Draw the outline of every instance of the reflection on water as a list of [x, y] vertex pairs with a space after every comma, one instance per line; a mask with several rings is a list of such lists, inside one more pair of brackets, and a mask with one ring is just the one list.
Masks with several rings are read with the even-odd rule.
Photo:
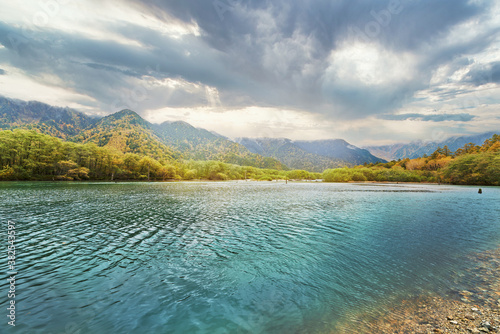
[[[0, 215], [1, 221], [16, 220], [18, 232], [18, 332], [27, 333], [67, 332], [98, 333], [309, 333], [328, 331], [338, 321], [360, 310], [368, 310], [381, 301], [395, 295], [450, 290], [450, 274], [466, 268], [462, 260], [469, 253], [499, 246], [500, 238], [500, 188], [485, 188], [482, 195], [477, 195], [477, 188], [426, 185], [288, 184], [265, 182], [233, 182], [229, 183], [0, 183], [1, 206]], [[2, 306], [7, 302], [6, 296], [0, 295]]]

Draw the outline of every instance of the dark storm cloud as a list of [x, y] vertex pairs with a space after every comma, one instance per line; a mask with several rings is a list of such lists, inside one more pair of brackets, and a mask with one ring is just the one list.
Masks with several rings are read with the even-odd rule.
[[[157, 41], [156, 48], [152, 49], [133, 45], [125, 45], [114, 41], [87, 39], [79, 36], [62, 33], [38, 32], [32, 32], [26, 39], [19, 30], [0, 24], [0, 43], [11, 50], [10, 59], [13, 63], [29, 70], [35, 70], [41, 66], [46, 70], [62, 63], [77, 63], [90, 68], [115, 72], [122, 72], [122, 74], [137, 76], [148, 74], [158, 68], [155, 74], [160, 77], [165, 76], [181, 76], [188, 80], [212, 83], [224, 83], [225, 75], [221, 71], [222, 67], [213, 60], [209, 50], [199, 50], [197, 56], [187, 57], [182, 53], [184, 49], [191, 49], [199, 46], [191, 45], [189, 40], [177, 41], [172, 40], [162, 41], [168, 43], [160, 43], [161, 38], [156, 31], [150, 31], [151, 36], [156, 34]], [[131, 28], [139, 31], [140, 27], [131, 27]], [[203, 56], [199, 55], [204, 51]]]
[[[242, 79], [258, 83], [246, 92], [255, 100], [273, 105], [290, 106], [331, 113], [337, 117], [356, 118], [387, 111], [401, 106], [418, 90], [427, 88], [433, 71], [441, 65], [448, 63], [468, 53], [483, 50], [494, 40], [496, 34], [486, 31], [477, 39], [442, 46], [435, 44], [459, 24], [473, 18], [488, 14], [489, 3], [474, 4], [467, 0], [451, 1], [396, 1], [377, 2], [369, 1], [271, 1], [227, 0], [199, 2], [195, 0], [179, 1], [151, 1], [142, 1], [141, 9], [153, 13], [163, 20], [171, 14], [187, 23], [196, 22], [204, 32], [202, 36], [208, 45], [230, 56], [225, 60], [232, 72], [241, 75]], [[348, 36], [354, 36], [355, 40], [366, 42], [375, 42], [394, 52], [414, 52], [419, 56], [418, 71], [419, 75], [393, 87], [353, 87], [341, 82], [325, 86], [323, 74], [330, 64], [328, 58], [332, 50], [338, 49]], [[286, 62], [285, 55], [295, 52], [293, 44], [283, 43], [294, 38], [297, 33], [310, 37], [313, 50], [306, 58], [292, 63], [279, 72], [274, 69]], [[265, 65], [273, 62], [268, 59], [270, 44], [278, 45], [285, 44], [280, 53], [274, 54], [275, 67]], [[313, 67], [314, 75], [304, 75], [305, 70]], [[432, 46], [423, 56], [419, 48]], [[298, 83], [292, 79], [299, 77]], [[299, 48], [298, 52], [306, 53]]]
[[348, 33], [352, 32], [361, 40], [376, 41], [396, 50], [410, 50], [418, 48], [423, 43], [428, 43], [445, 34], [457, 24], [488, 11], [488, 2], [481, 6], [473, 4], [467, 0], [424, 1], [394, 0], [376, 2], [369, 0], [356, 1], [342, 0], [333, 2], [329, 0], [305, 1], [229, 0], [203, 1], [192, 0], [178, 1], [167, 1], [148, 0], [141, 2], [141, 8], [148, 11], [161, 18], [166, 19], [166, 15], [173, 15], [187, 22], [196, 22], [206, 32], [205, 39], [220, 50], [233, 50], [243, 42], [252, 42], [244, 51], [254, 51], [246, 55], [250, 58], [258, 59], [262, 53], [262, 47], [266, 45], [257, 23], [268, 23], [265, 17], [257, 18], [253, 13], [269, 13], [271, 22], [276, 25], [281, 38], [292, 37], [296, 31], [313, 36], [318, 42], [315, 56], [320, 57], [335, 49], [338, 42], [344, 40]]
[[500, 61], [496, 61], [498, 62], [493, 62], [488, 64], [475, 66], [466, 74], [464, 82], [472, 84], [476, 86], [479, 86], [490, 83], [500, 83]]
[[[398, 49], [412, 49], [441, 35], [460, 22], [487, 11], [488, 4], [476, 5], [467, 0], [422, 1], [400, 0], [378, 1], [367, 0], [353, 1], [345, 0], [335, 1], [327, 0], [307, 1], [232, 0], [200, 1], [196, 0], [174, 1], [146, 0], [141, 2], [141, 7], [162, 18], [172, 15], [187, 22], [196, 22], [207, 34], [206, 39], [223, 49], [231, 48], [235, 40], [247, 34], [256, 35], [256, 18], [250, 13], [257, 11], [269, 12], [279, 25], [279, 31], [283, 37], [290, 37], [298, 29], [307, 34], [315, 35], [324, 49], [329, 50], [353, 28], [370, 38], [383, 40], [386, 44]], [[371, 22], [378, 23], [380, 32], [376, 34], [376, 30]]]
[[101, 64], [91, 63], [74, 63], [77, 65], [85, 65], [89, 67], [90, 68], [98, 70], [103, 70], [107, 71], [120, 73], [125, 75], [134, 77], [139, 78], [143, 76], [140, 73], [132, 71], [127, 69], [122, 69], [124, 70], [115, 67]]
[[408, 120], [429, 121], [434, 122], [455, 121], [464, 122], [468, 122], [477, 117], [468, 113], [454, 114], [439, 114], [431, 115], [415, 113], [406, 113], [408, 114], [390, 115], [380, 115], [379, 118], [386, 120], [394, 120], [399, 121]]
[[[310, 0], [303, 1], [267, 0], [209, 0], [159, 1], [147, 0], [142, 2], [130, 1], [129, 5], [147, 15], [153, 15], [166, 23], [176, 20], [200, 26], [201, 36], [187, 35], [177, 39], [166, 36], [156, 29], [139, 26], [131, 22], [118, 21], [106, 23], [106, 31], [133, 41], [138, 44], [123, 44], [113, 40], [95, 40], [79, 34], [46, 29], [28, 31], [0, 22], [0, 42], [8, 50], [0, 52], [0, 59], [34, 77], [49, 74], [59, 77], [66, 87], [97, 100], [97, 105], [107, 111], [141, 90], [141, 81], [151, 78], [159, 80], [170, 78], [184, 80], [190, 83], [217, 87], [224, 107], [271, 106], [314, 111], [346, 118], [358, 118], [373, 114], [387, 113], [400, 106], [417, 91], [428, 86], [432, 71], [443, 64], [454, 63], [458, 68], [468, 52], [482, 50], [491, 44], [498, 32], [484, 31], [478, 32], [478, 39], [441, 46], [438, 41], [460, 23], [487, 15], [490, 2], [472, 2], [465, 0], [423, 1], [397, 0], [384, 1]], [[412, 53], [418, 58], [418, 74], [396, 85], [371, 86], [351, 85], [334, 78], [326, 83], [325, 72], [331, 64], [330, 54], [350, 38], [358, 41], [374, 43], [396, 54], [403, 52]], [[201, 87], [167, 93], [148, 87], [131, 107], [139, 111], [164, 107], [200, 106], [208, 103]], [[471, 72], [469, 81], [474, 82], [475, 74]]]
[[[71, 88], [97, 99], [105, 110], [114, 111], [109, 109], [121, 95], [129, 95], [141, 90], [141, 85], [148, 86], [147, 82], [141, 84], [126, 78], [131, 77], [140, 79], [146, 76], [160, 80], [166, 78], [182, 78], [189, 81], [225, 87], [238, 85], [215, 58], [215, 53], [209, 50], [201, 49], [199, 45], [190, 39], [176, 40], [166, 40], [155, 31], [150, 30], [150, 39], [156, 38], [157, 42], [154, 48], [131, 45], [124, 45], [114, 41], [86, 39], [80, 36], [62, 33], [30, 31], [26, 32], [0, 23], [0, 41], [10, 52], [0, 56], [4, 60], [32, 75], [40, 75], [44, 73], [56, 74]], [[149, 107], [158, 107], [154, 101], [150, 106], [148, 101], [141, 99], [141, 103], [130, 107], [142, 109]], [[138, 35], [143, 28], [131, 26], [124, 31], [135, 30]], [[160, 101], [159, 104], [169, 102], [169, 106], [182, 106], [171, 101]], [[194, 100], [187, 98], [181, 105], [188, 106]], [[187, 57], [183, 52], [189, 49], [193, 55]], [[153, 94], [147, 90], [147, 95]]]

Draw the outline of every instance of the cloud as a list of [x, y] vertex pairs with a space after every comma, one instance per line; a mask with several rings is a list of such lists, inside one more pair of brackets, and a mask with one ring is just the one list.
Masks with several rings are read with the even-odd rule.
[[[329, 124], [345, 124], [372, 119], [385, 120], [403, 115], [421, 115], [412, 118], [427, 124], [444, 121], [427, 115], [425, 111], [437, 109], [450, 121], [474, 123], [478, 121], [486, 107], [500, 104], [496, 88], [500, 82], [499, 25], [500, 5], [490, 1], [449, 0], [437, 1], [396, 0], [375, 2], [369, 0], [351, 1], [308, 0], [304, 1], [267, 0], [167, 1], [154, 0], [114, 2], [90, 0], [84, 4], [64, 3], [47, 15], [48, 21], [40, 22], [33, 19], [45, 11], [36, 0], [29, 0], [27, 4], [6, 3], [0, 16], [0, 65], [16, 75], [16, 83], [23, 81], [38, 89], [33, 95], [44, 96], [43, 92], [58, 92], [68, 104], [79, 104], [81, 109], [107, 114], [125, 106], [141, 113], [165, 110], [180, 116], [188, 109], [215, 115], [253, 108], [269, 110], [290, 110], [323, 118]], [[476, 108], [469, 120], [453, 118], [467, 108]], [[29, 94], [19, 85], [16, 97]], [[229, 121], [221, 127], [231, 127]]]
[[466, 122], [472, 121], [476, 116], [467, 113], [455, 114], [434, 114], [434, 115], [414, 113], [406, 113], [408, 114], [386, 115], [380, 115], [379, 117], [380, 119], [389, 120], [399, 121], [408, 120], [420, 121], [429, 122], [429, 121], [434, 122], [443, 122], [447, 121]]
[[[3, 59], [32, 76], [38, 77], [39, 82], [46, 75], [56, 76], [60, 78], [64, 86], [89, 95], [98, 101], [98, 107], [112, 112], [117, 99], [140, 111], [155, 105], [159, 107], [168, 104], [175, 106], [180, 103], [162, 98], [157, 100], [158, 95], [170, 96], [168, 87], [162, 86], [164, 80], [169, 79], [203, 85], [224, 87], [237, 85], [223, 69], [223, 65], [214, 60], [214, 53], [209, 50], [204, 50], [194, 41], [189, 39], [179, 40], [158, 36], [158, 45], [154, 50], [132, 45], [126, 45], [114, 40], [104, 41], [88, 39], [64, 33], [30, 32], [29, 39], [23, 37], [21, 30], [0, 24], [0, 41], [10, 53], [4, 52]], [[200, 89], [201, 95], [186, 96], [183, 85], [177, 85], [175, 95], [184, 94], [184, 104], [188, 106], [196, 99], [201, 105], [206, 89]], [[185, 48], [192, 51], [189, 56], [184, 53]]]
[[[442, 43], [455, 27], [471, 19], [488, 13], [488, 3], [472, 3], [468, 1], [396, 1], [384, 3], [339, 1], [306, 1], [300, 2], [278, 1], [224, 1], [199, 3], [193, 0], [180, 2], [143, 1], [140, 5], [141, 10], [152, 13], [161, 19], [165, 14], [174, 15], [185, 22], [196, 22], [203, 32], [202, 38], [210, 46], [231, 57], [224, 59], [231, 71], [254, 85], [244, 85], [245, 90], [229, 94], [249, 95], [249, 100], [268, 105], [310, 109], [348, 120], [399, 108], [417, 91], [428, 86], [433, 70], [470, 49], [469, 40], [456, 43]], [[384, 73], [378, 74], [360, 67], [360, 71], [378, 79], [400, 74], [402, 80], [392, 84], [361, 85], [337, 76], [337, 70], [350, 61], [333, 56], [356, 44], [377, 50], [379, 61], [371, 61], [365, 53], [365, 63], [371, 63], [374, 70], [379, 71], [379, 63], [386, 62]], [[407, 57], [412, 59], [409, 73], [399, 72], [399, 68], [394, 68], [392, 59], [402, 60]], [[480, 41], [473, 39], [479, 48], [489, 45]], [[359, 59], [350, 59], [352, 64], [359, 65]], [[369, 28], [374, 26], [378, 28], [376, 35]]]
[[6, 71], [2, 69], [0, 69], [0, 75], [5, 75], [6, 73]]
[[473, 66], [471, 70], [467, 73], [465, 77], [464, 82], [472, 84], [476, 86], [481, 86], [490, 83], [500, 83], [500, 61], [496, 61], [486, 64], [480, 64]]

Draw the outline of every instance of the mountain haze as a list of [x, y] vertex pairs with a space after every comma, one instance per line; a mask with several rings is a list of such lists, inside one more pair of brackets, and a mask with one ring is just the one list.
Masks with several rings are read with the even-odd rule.
[[252, 166], [275, 169], [288, 169], [285, 165], [275, 159], [255, 154], [250, 151], [245, 147], [222, 136], [204, 129], [196, 128], [186, 122], [180, 121], [174, 122], [166, 122], [152, 125], [154, 131], [164, 143], [181, 152], [184, 158], [195, 160], [214, 160], [241, 165]]
[[335, 168], [373, 162], [383, 162], [383, 160], [372, 155], [367, 151], [356, 147], [342, 140], [295, 141], [284, 138], [277, 139], [271, 138], [238, 138], [236, 141], [248, 148], [251, 152], [265, 156], [275, 158], [293, 169], [302, 169], [315, 172], [320, 172], [326, 169]]
[[331, 158], [338, 159], [357, 165], [367, 163], [385, 162], [385, 161], [371, 154], [368, 150], [362, 149], [350, 144], [344, 140], [340, 139], [332, 139], [330, 140], [298, 141], [292, 141], [295, 145], [308, 152]]
[[389, 160], [395, 160], [408, 158], [413, 159], [426, 155], [430, 155], [439, 147], [443, 148], [446, 145], [452, 152], [464, 146], [465, 144], [472, 143], [476, 145], [482, 145], [484, 141], [492, 137], [497, 132], [488, 132], [477, 135], [463, 136], [453, 136], [441, 141], [415, 141], [408, 143], [400, 143], [391, 145], [373, 146], [363, 147], [374, 155]]

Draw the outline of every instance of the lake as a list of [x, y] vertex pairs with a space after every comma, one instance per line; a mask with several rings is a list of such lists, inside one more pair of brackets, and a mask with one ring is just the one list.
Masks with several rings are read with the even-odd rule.
[[[137, 183], [50, 183], [8, 182], [0, 184], [0, 218], [4, 228], [3, 237], [7, 242], [7, 220], [16, 222], [16, 333], [91, 333], [328, 333], [339, 322], [359, 312], [376, 312], [391, 300], [428, 292], [447, 294], [456, 289], [454, 278], [472, 264], [465, 260], [469, 254], [500, 247], [500, 187], [483, 187], [483, 194], [478, 194], [478, 187], [410, 184], [348, 184], [249, 182]], [[6, 315], [8, 284], [3, 284], [0, 301]], [[6, 252], [2, 269], [7, 267]], [[5, 280], [8, 276], [5, 269], [1, 272]]]

